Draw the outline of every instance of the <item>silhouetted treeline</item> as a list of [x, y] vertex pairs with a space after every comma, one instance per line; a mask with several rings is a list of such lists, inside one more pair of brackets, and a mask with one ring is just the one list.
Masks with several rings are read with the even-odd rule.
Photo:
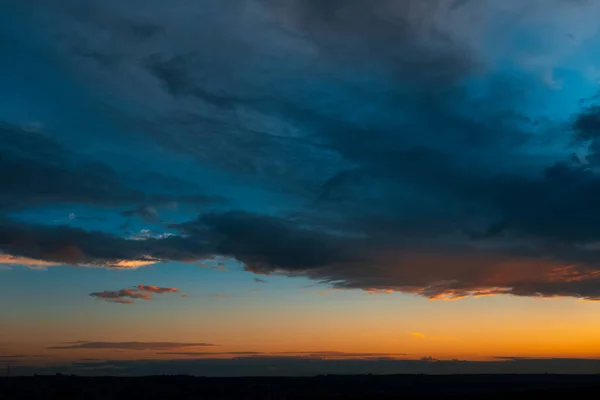
[[600, 376], [583, 375], [446, 375], [442, 376], [420, 375], [393, 375], [325, 376], [293, 378], [276, 377], [226, 378], [209, 378], [185, 376], [159, 376], [122, 378], [108, 377], [84, 377], [56, 375], [50, 376], [0, 378], [0, 400], [27, 399], [64, 400], [93, 399], [112, 400], [139, 398], [146, 400], [157, 399], [309, 399], [437, 398], [486, 399], [527, 399], [540, 396], [562, 396], [574, 398], [600, 398]]

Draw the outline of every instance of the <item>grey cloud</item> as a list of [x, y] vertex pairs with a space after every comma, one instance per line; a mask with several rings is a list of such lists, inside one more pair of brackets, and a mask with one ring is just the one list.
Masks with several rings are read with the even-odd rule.
[[439, 16], [452, 11], [449, 2], [437, 1], [426, 2], [410, 1], [399, 2], [391, 1], [383, 1], [375, 3], [367, 3], [360, 1], [336, 1], [322, 2], [315, 0], [298, 0], [300, 1], [271, 2], [276, 9], [287, 18], [286, 22], [308, 37], [324, 55], [326, 59], [332, 56], [347, 60], [364, 67], [391, 69], [391, 73], [401, 78], [417, 79], [416, 84], [435, 84], [454, 79], [463, 75], [475, 66], [477, 62], [475, 56], [466, 45], [466, 41], [461, 41], [457, 31], [446, 25], [455, 15], [467, 22], [469, 15], [456, 13], [445, 20]]
[[[66, 203], [107, 206], [117, 206], [140, 203], [147, 201], [159, 205], [165, 205], [176, 201], [201, 204], [218, 204], [224, 199], [214, 196], [199, 194], [176, 195], [147, 193], [129, 185], [130, 178], [127, 174], [119, 173], [103, 162], [88, 159], [65, 147], [55, 139], [51, 133], [28, 130], [17, 126], [0, 123], [0, 168], [11, 173], [2, 175], [2, 189], [0, 196], [0, 209], [16, 209], [53, 203]], [[152, 205], [146, 205], [139, 208], [138, 214], [147, 209]], [[148, 219], [148, 210], [143, 216]]]
[[143, 197], [143, 193], [126, 187], [120, 181], [118, 175], [109, 167], [101, 163], [87, 162], [80, 159], [52, 139], [50, 135], [24, 130], [13, 126], [2, 124], [0, 128], [0, 137], [2, 141], [0, 148], [0, 161], [2, 170], [12, 172], [3, 176], [2, 183], [3, 190], [0, 199], [6, 207], [20, 207], [29, 203], [40, 204], [47, 202], [64, 202], [96, 204], [115, 204], [139, 201]]
[[[83, 17], [80, 8], [68, 1], [48, 13], [59, 16], [52, 28], [68, 31], [68, 38], [79, 37], [90, 47], [89, 52], [115, 53], [127, 66], [111, 70], [111, 84], [126, 90], [125, 98], [144, 90], [154, 96], [136, 99], [149, 110], [172, 110], [171, 116], [159, 111], [159, 119], [150, 122], [148, 132], [163, 145], [193, 154], [205, 162], [246, 173], [259, 174], [283, 186], [291, 178], [316, 186], [314, 179], [326, 168], [333, 173], [338, 159], [336, 146], [328, 146], [330, 131], [345, 130], [356, 122], [342, 115], [352, 108], [361, 115], [364, 96], [373, 98], [373, 108], [397, 107], [399, 98], [405, 102], [415, 96], [392, 89], [381, 87], [380, 82], [364, 83], [337, 80], [337, 68], [362, 61], [364, 68], [379, 64], [392, 68], [391, 77], [415, 83], [415, 74], [427, 80], [433, 77], [459, 76], [469, 70], [471, 54], [460, 45], [465, 40], [453, 40], [451, 30], [440, 16], [447, 8], [443, 2], [382, 2], [375, 4], [354, 1], [325, 4], [306, 0], [279, 2], [252, 1], [245, 7], [206, 0], [195, 4], [181, 2], [181, 8], [167, 9], [157, 2], [144, 5], [144, 16], [135, 4], [124, 6], [114, 2], [93, 2], [88, 6], [96, 11]], [[169, 29], [152, 29], [154, 35], [141, 37], [127, 33], [121, 35], [118, 46], [105, 47], [102, 37], [107, 25], [114, 24], [117, 36], [124, 21], [151, 26], [163, 26]], [[329, 78], [331, 88], [314, 97], [314, 86], [304, 83]], [[367, 129], [378, 123], [379, 115], [367, 111]], [[198, 24], [194, 16], [201, 10], [206, 24]], [[222, 29], [231, 21], [236, 21], [237, 30]], [[138, 79], [132, 80], [126, 75], [136, 70]], [[243, 72], [233, 66], [239, 62], [245, 63]], [[205, 48], [212, 48], [210, 60], [205, 55]], [[297, 189], [299, 185], [290, 184], [287, 190]], [[346, 104], [339, 104], [340, 97], [346, 98]], [[278, 71], [272, 71], [271, 65], [278, 65]], [[131, 87], [135, 81], [144, 87]], [[165, 127], [156, 131], [150, 125]], [[319, 159], [319, 166], [310, 161]]]

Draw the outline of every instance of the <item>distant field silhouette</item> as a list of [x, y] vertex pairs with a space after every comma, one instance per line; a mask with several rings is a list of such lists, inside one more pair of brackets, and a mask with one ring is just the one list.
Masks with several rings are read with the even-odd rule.
[[156, 376], [128, 378], [102, 377], [89, 378], [56, 374], [51, 376], [0, 378], [0, 400], [23, 399], [87, 399], [130, 399], [134, 398], [151, 399], [341, 399], [396, 398], [400, 399], [425, 398], [495, 399], [527, 399], [542, 396], [581, 398], [597, 398], [600, 394], [600, 376], [590, 375], [461, 375], [434, 376], [430, 375], [339, 375], [295, 378], [269, 377], [237, 378], [209, 378], [185, 376]]

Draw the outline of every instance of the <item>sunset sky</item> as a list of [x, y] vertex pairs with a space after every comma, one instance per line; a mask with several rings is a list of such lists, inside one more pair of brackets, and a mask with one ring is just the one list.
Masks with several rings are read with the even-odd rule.
[[329, 0], [4, 0], [0, 6], [0, 367], [12, 359], [15, 373], [141, 374], [186, 373], [210, 375], [431, 372], [600, 372], [600, 27], [600, 0]]

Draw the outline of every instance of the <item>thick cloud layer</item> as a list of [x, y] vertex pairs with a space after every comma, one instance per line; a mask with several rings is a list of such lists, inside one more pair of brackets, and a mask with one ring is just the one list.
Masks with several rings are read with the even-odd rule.
[[[383, 1], [249, 0], [236, 2], [176, 0], [176, 5], [155, 1], [89, 1], [53, 0], [18, 15], [38, 28], [35, 39], [19, 42], [32, 53], [43, 47], [55, 64], [70, 72], [71, 82], [95, 100], [94, 117], [118, 122], [119, 135], [105, 139], [114, 148], [132, 144], [165, 150], [163, 181], [172, 181], [166, 193], [136, 186], [133, 171], [142, 174], [151, 164], [120, 169], [86, 160], [75, 147], [63, 147], [52, 131], [47, 134], [6, 125], [1, 127], [0, 166], [15, 173], [5, 176], [1, 200], [7, 214], [0, 225], [0, 250], [12, 256], [79, 265], [119, 266], [123, 262], [193, 261], [216, 256], [233, 257], [254, 273], [303, 275], [343, 288], [416, 293], [433, 299], [504, 294], [600, 300], [600, 181], [598, 159], [599, 112], [594, 100], [579, 102], [582, 86], [595, 87], [595, 59], [581, 56], [597, 42], [596, 3], [581, 1]], [[115, 214], [161, 225], [167, 235], [131, 238], [116, 230], [111, 233], [20, 222], [10, 211], [57, 202], [115, 208]], [[181, 182], [218, 172], [236, 184], [222, 190], [227, 201], [211, 212], [202, 208], [219, 200]], [[170, 223], [161, 220], [155, 206], [171, 202], [197, 204], [201, 212]], [[166, 169], [180, 160], [192, 160], [186, 167]], [[259, 191], [252, 202], [248, 187]], [[198, 186], [212, 182], [198, 178]]]

